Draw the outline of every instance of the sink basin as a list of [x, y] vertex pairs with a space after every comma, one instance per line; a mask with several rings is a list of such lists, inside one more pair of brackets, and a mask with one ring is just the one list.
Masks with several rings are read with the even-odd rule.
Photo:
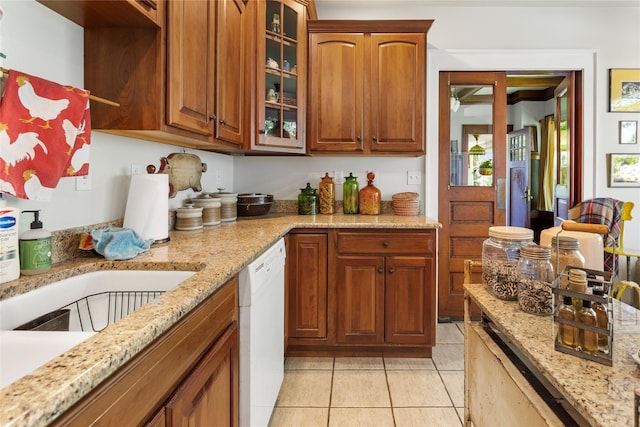
[[[4, 387], [36, 369], [40, 366], [90, 337], [104, 328], [148, 303], [153, 303], [164, 292], [177, 288], [182, 282], [196, 273], [189, 271], [145, 271], [111, 270], [87, 273], [69, 278], [43, 286], [33, 291], [0, 301], [0, 388]], [[68, 311], [64, 330], [14, 330], [15, 328], [62, 308]]]
[[[130, 270], [109, 270], [92, 272], [64, 279], [39, 288], [33, 291], [0, 301], [0, 330], [11, 330], [39, 317], [56, 310], [67, 307], [71, 310], [69, 324], [69, 331], [96, 332], [140, 307], [155, 300], [163, 292], [174, 289], [182, 282], [193, 275], [193, 271], [152, 271]], [[91, 311], [93, 329], [84, 318], [88, 315], [87, 311]]]

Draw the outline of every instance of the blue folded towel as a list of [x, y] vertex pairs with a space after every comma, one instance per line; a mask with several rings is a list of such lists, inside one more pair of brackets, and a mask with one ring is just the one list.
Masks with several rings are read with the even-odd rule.
[[108, 260], [125, 260], [133, 258], [139, 254], [148, 251], [154, 239], [145, 240], [140, 237], [133, 229], [113, 227], [106, 227], [108, 228], [92, 231], [91, 234], [95, 251], [102, 255]]

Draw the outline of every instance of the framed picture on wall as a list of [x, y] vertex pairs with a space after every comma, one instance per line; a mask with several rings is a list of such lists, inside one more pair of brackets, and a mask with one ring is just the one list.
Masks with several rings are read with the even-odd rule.
[[640, 112], [640, 69], [610, 69], [610, 75], [609, 112]]
[[638, 139], [638, 121], [619, 121], [619, 144], [636, 144]]
[[632, 153], [609, 153], [609, 187], [640, 187], [640, 154]]

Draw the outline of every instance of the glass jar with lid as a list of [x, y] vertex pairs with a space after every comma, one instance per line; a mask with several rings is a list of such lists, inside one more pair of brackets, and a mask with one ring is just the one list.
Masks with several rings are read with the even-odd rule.
[[531, 244], [522, 247], [520, 251], [520, 258], [518, 262], [518, 293], [517, 298], [520, 309], [527, 313], [539, 315], [551, 315], [554, 307], [553, 300], [552, 283], [554, 279], [554, 270], [551, 261], [551, 248], [539, 246], [535, 244]]
[[298, 198], [298, 213], [301, 215], [313, 215], [317, 214], [317, 198], [316, 189], [312, 188], [308, 182], [305, 188], [301, 189]]
[[551, 261], [554, 266], [555, 275], [560, 276], [559, 287], [565, 289], [568, 287], [568, 271], [565, 275], [561, 275], [566, 266], [584, 268], [586, 260], [580, 251], [580, 242], [577, 238], [559, 235], [552, 237], [551, 246]]
[[368, 172], [367, 175], [368, 184], [359, 192], [359, 210], [360, 214], [371, 215], [376, 215], [380, 214], [381, 208], [381, 191], [373, 184], [375, 177], [375, 172]]
[[334, 214], [335, 198], [335, 185], [332, 177], [326, 172], [324, 177], [321, 180], [318, 191], [319, 195], [319, 210], [320, 214]]
[[350, 172], [349, 176], [345, 180], [343, 187], [343, 214], [359, 214], [359, 185], [356, 177]]
[[482, 281], [490, 293], [498, 298], [506, 300], [517, 300], [518, 284], [518, 261], [520, 257], [520, 249], [533, 243], [533, 231], [524, 227], [502, 226], [494, 226], [489, 228], [489, 238], [483, 242], [482, 257]]

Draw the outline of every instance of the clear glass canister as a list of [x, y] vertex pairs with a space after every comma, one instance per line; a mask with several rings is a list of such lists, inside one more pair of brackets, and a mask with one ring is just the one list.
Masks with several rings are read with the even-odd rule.
[[378, 215], [381, 211], [381, 191], [373, 184], [375, 177], [375, 173], [368, 171], [367, 176], [368, 183], [359, 193], [359, 208], [360, 214], [371, 215]]
[[298, 213], [301, 215], [313, 215], [317, 214], [317, 198], [316, 189], [312, 188], [308, 182], [305, 188], [300, 190], [301, 191], [298, 197]]
[[542, 247], [535, 244], [531, 244], [521, 248], [518, 264], [519, 281], [518, 282], [518, 302], [520, 309], [527, 313], [539, 315], [548, 315], [552, 314], [554, 305], [553, 300], [552, 283], [554, 279], [554, 270], [551, 260], [551, 249], [547, 247]]
[[357, 181], [357, 177], [353, 176], [351, 171], [349, 175], [345, 180], [343, 187], [343, 214], [358, 214], [359, 210], [359, 185]]
[[318, 192], [319, 204], [319, 210], [320, 214], [334, 214], [335, 198], [335, 185], [333, 180], [331, 176], [326, 172], [324, 177], [320, 181]]
[[506, 300], [516, 300], [518, 288], [518, 262], [520, 255], [520, 249], [533, 243], [533, 231], [527, 228], [508, 226], [495, 226], [489, 228], [489, 238], [483, 242], [482, 257], [482, 281], [490, 293], [498, 298]]
[[573, 237], [558, 235], [560, 236], [553, 236], [551, 244], [551, 262], [553, 263], [556, 276], [561, 275], [559, 286], [564, 289], [568, 287], [568, 272], [565, 276], [561, 274], [566, 266], [585, 268], [585, 259], [580, 250], [580, 244], [579, 240]]

